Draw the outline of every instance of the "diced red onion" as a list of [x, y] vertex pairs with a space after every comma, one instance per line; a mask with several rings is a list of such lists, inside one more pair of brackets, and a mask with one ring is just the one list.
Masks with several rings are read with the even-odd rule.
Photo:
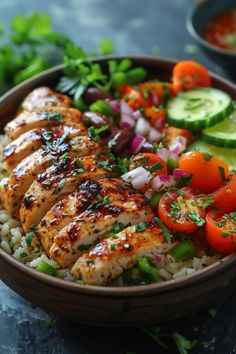
[[147, 136], [149, 133], [150, 129], [150, 125], [147, 120], [141, 117], [141, 118], [138, 119], [136, 123], [135, 130], [136, 135], [138, 135]]
[[121, 107], [120, 102], [116, 100], [112, 100], [108, 98], [106, 99], [105, 100], [115, 112], [119, 112]]
[[170, 175], [160, 175], [155, 177], [154, 177], [151, 183], [152, 189], [155, 191], [159, 191], [164, 190], [176, 185], [176, 179], [174, 176]]
[[122, 125], [123, 128], [130, 128], [130, 124], [127, 122], [123, 122]]
[[182, 170], [178, 168], [175, 168], [173, 171], [173, 175], [177, 177], [187, 177], [191, 174], [190, 173]]
[[150, 91], [148, 94], [148, 98], [151, 104], [155, 106], [159, 105], [159, 100], [155, 92]]
[[142, 189], [143, 188], [147, 185], [150, 180], [151, 176], [149, 172], [145, 169], [141, 167], [142, 169], [142, 170], [138, 176], [132, 179], [131, 183], [133, 187], [134, 188], [138, 190]]
[[136, 177], [141, 173], [142, 173], [142, 172], [144, 168], [142, 167], [138, 167], [126, 173], [121, 176], [122, 179], [127, 182], [131, 182], [132, 179]]
[[142, 146], [146, 141], [146, 138], [140, 135], [138, 135], [134, 137], [131, 143], [130, 148], [131, 152], [135, 154], [139, 152], [141, 150]]
[[123, 99], [122, 101], [121, 99], [120, 104], [121, 119], [122, 125], [124, 122], [128, 123], [132, 128], [135, 124], [135, 122], [133, 118], [132, 117], [133, 110]]
[[148, 137], [148, 141], [152, 142], [150, 143], [155, 143], [160, 141], [162, 136], [162, 134], [156, 129], [152, 127], [151, 126]]
[[133, 110], [132, 116], [136, 121], [137, 119], [142, 117], [140, 111], [138, 110], [134, 111]]
[[158, 149], [156, 152], [156, 153], [160, 158], [166, 162], [168, 159], [170, 155], [170, 153], [168, 149], [166, 148], [160, 148], [162, 149]]
[[174, 153], [178, 155], [186, 149], [187, 143], [187, 139], [185, 137], [181, 136], [177, 136], [173, 142], [169, 145], [169, 150]]

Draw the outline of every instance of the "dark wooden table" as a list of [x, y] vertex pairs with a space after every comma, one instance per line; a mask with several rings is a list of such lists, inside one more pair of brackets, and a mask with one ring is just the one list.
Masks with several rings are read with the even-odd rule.
[[[87, 49], [95, 49], [100, 39], [106, 37], [114, 40], [117, 53], [155, 54], [180, 59], [193, 59], [198, 60], [206, 65], [212, 70], [224, 76], [223, 70], [206, 58], [207, 57], [193, 46], [193, 41], [187, 32], [185, 24], [186, 13], [192, 2], [191, 0], [176, 0], [172, 1], [162, 0], [60, 0], [56, 1], [34, 0], [0, 0], [0, 21], [8, 25], [11, 17], [20, 12], [24, 13], [34, 10], [47, 12], [52, 16], [56, 29], [66, 33], [82, 46]], [[169, 350], [163, 350], [139, 328], [126, 329], [90, 328], [63, 320], [39, 308], [34, 308], [26, 301], [0, 282], [0, 354], [52, 354], [128, 354], [177, 353], [176, 348], [169, 343]], [[171, 332], [176, 330], [189, 338], [198, 340], [198, 345], [192, 352], [196, 354], [204, 353], [231, 354], [236, 353], [236, 293], [232, 286], [227, 291], [232, 293], [224, 299], [217, 299], [211, 307], [218, 310], [216, 317], [211, 318], [206, 310], [175, 322], [164, 325], [163, 331]]]

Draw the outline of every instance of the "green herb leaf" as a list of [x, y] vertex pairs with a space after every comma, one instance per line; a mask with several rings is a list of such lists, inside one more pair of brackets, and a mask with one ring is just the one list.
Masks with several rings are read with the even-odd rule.
[[135, 226], [135, 232], [144, 232], [147, 228], [147, 223], [145, 222], [141, 222]]
[[34, 228], [33, 227], [32, 231], [31, 231], [25, 235], [25, 239], [28, 247], [31, 247], [33, 239], [35, 235], [36, 229]]
[[204, 225], [206, 223], [205, 219], [202, 218], [199, 213], [194, 210], [190, 210], [192, 211], [189, 211], [188, 215], [191, 219], [192, 220], [193, 220], [196, 225], [200, 227]]
[[226, 179], [224, 168], [222, 166], [218, 166], [219, 171], [221, 176], [222, 181], [224, 182]]
[[209, 153], [205, 152], [202, 152], [203, 157], [205, 161], [210, 161], [213, 157], [213, 155]]
[[78, 248], [79, 251], [84, 251], [88, 250], [91, 246], [91, 244], [82, 244], [84, 245], [79, 245]]

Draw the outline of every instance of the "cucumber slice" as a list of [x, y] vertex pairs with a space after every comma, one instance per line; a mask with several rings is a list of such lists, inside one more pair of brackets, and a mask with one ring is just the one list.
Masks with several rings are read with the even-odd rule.
[[197, 130], [202, 129], [216, 124], [221, 121], [231, 112], [233, 107], [231, 97], [226, 93], [220, 90], [213, 88], [198, 88], [181, 93], [176, 97], [169, 101], [167, 107], [167, 119], [169, 123], [177, 127], [188, 128], [186, 129]]
[[232, 148], [225, 148], [212, 145], [211, 145], [206, 142], [202, 140], [197, 140], [197, 141], [188, 147], [186, 151], [197, 151], [206, 152], [216, 156], [227, 163], [231, 171], [232, 170], [236, 170], [236, 150]]
[[[217, 146], [224, 147], [236, 148], [236, 107], [233, 112], [225, 119], [212, 127], [203, 130], [202, 135], [203, 140], [204, 140], [209, 143]], [[236, 156], [236, 152], [235, 150], [235, 154]]]

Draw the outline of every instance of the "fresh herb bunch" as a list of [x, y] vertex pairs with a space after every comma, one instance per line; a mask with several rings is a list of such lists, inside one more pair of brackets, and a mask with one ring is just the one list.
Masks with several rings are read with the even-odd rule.
[[[56, 64], [63, 62], [64, 57], [72, 59], [76, 59], [86, 55], [81, 48], [76, 46], [70, 38], [62, 33], [54, 31], [51, 17], [44, 13], [34, 12], [27, 15], [20, 14], [12, 18], [9, 31], [5, 31], [3, 24], [0, 23], [0, 36], [2, 43], [0, 46], [0, 93], [2, 93], [11, 87], [27, 79]], [[111, 40], [107, 39], [102, 39], [99, 44], [100, 48], [92, 53], [94, 55], [100, 54], [105, 55], [110, 54], [113, 50], [113, 45]], [[91, 53], [87, 53], [87, 55], [91, 55]]]
[[70, 45], [70, 50], [64, 60], [65, 67], [64, 71], [65, 75], [60, 80], [57, 89], [63, 93], [67, 93], [73, 96], [75, 101], [79, 100], [87, 88], [91, 85], [105, 92], [110, 92], [111, 89], [126, 84], [136, 84], [142, 81], [146, 76], [146, 70], [141, 67], [132, 68], [133, 62], [128, 59], [124, 59], [119, 62], [115, 60], [108, 60], [108, 72], [105, 74], [101, 65], [97, 63], [95, 64], [87, 60], [85, 53], [79, 48]]

